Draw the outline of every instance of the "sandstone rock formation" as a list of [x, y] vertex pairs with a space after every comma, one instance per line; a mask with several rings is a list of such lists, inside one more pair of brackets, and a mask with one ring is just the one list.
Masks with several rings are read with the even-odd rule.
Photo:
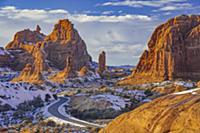
[[35, 44], [39, 42], [44, 40], [45, 36], [44, 34], [40, 33], [39, 33], [36, 31], [31, 31], [30, 29], [26, 29], [22, 31], [16, 33], [14, 37], [14, 40], [7, 44], [6, 49], [20, 49], [18, 48], [24, 49], [31, 53], [33, 49]]
[[73, 61], [73, 69], [79, 71], [83, 66], [87, 66], [91, 61], [91, 58], [87, 51], [86, 45], [84, 41], [81, 38], [78, 33], [74, 28], [72, 23], [68, 20], [67, 20], [63, 19], [65, 20], [60, 20], [54, 27], [54, 29], [52, 33], [48, 36], [45, 39], [45, 47], [44, 51], [46, 52], [47, 58], [51, 63], [50, 66], [53, 67], [63, 70], [65, 68], [66, 64], [66, 59], [69, 57], [71, 57]]
[[20, 75], [12, 80], [12, 82], [27, 82], [35, 84], [39, 84], [43, 83], [43, 79], [42, 74], [39, 70], [36, 70], [38, 69], [30, 64], [27, 64], [23, 70], [21, 71]]
[[179, 78], [186, 79], [200, 79], [200, 50], [200, 16], [196, 15], [189, 15], [191, 16], [182, 15], [169, 20], [165, 23], [156, 28], [148, 43], [148, 50], [144, 51], [136, 68], [132, 75], [123, 81], [119, 82], [119, 84], [139, 84], [149, 82], [154, 82]]
[[72, 78], [76, 76], [75, 71], [73, 69], [73, 61], [71, 57], [68, 57], [66, 61], [66, 66], [64, 70], [57, 73], [53, 76], [49, 78], [51, 81], [58, 83], [64, 83], [67, 78]]
[[200, 105], [200, 92], [196, 92], [196, 94], [194, 93], [182, 94], [177, 94], [167, 95], [160, 98], [156, 99], [149, 103], [147, 103], [141, 106], [130, 112], [121, 115], [108, 124], [108, 126], [100, 131], [100, 133], [155, 133], [165, 133], [169, 132], [178, 133], [196, 133], [200, 131], [200, 109], [199, 111]]
[[[79, 71], [81, 68], [90, 66], [91, 58], [87, 51], [86, 44], [81, 38], [78, 33], [74, 28], [70, 21], [66, 19], [59, 21], [55, 26], [53, 31], [50, 35], [46, 36], [41, 33], [41, 29], [39, 25], [37, 25], [36, 30], [32, 31], [28, 29], [21, 31], [15, 34], [14, 40], [7, 45], [6, 48], [11, 54], [15, 59], [11, 66], [13, 69], [21, 71], [28, 64], [32, 64], [31, 75], [27, 74], [26, 75], [27, 71], [21, 73], [19, 77], [14, 79], [14, 81], [24, 81], [28, 81], [28, 76], [32, 77], [36, 73], [41, 74], [45, 71], [50, 71], [59, 69], [61, 71], [58, 75], [53, 78], [54, 82], [59, 76], [63, 74], [63, 78], [73, 77], [75, 71]], [[66, 65], [66, 59], [70, 58], [70, 62], [73, 62], [73, 64], [68, 63]], [[65, 79], [60, 79], [63, 80]]]
[[99, 56], [98, 62], [99, 60], [98, 64], [99, 62], [98, 67], [98, 72], [100, 75], [104, 73], [106, 69], [106, 53], [103, 51], [102, 51]]
[[36, 31], [32, 31], [28, 29], [25, 29], [25, 30], [18, 32], [15, 35], [13, 41], [7, 44], [6, 49], [7, 50], [13, 55], [15, 60], [12, 63], [11, 67], [13, 70], [20, 71], [24, 68], [26, 64], [31, 63], [29, 64], [33, 64], [34, 60], [33, 52], [36, 51], [35, 48], [36, 44], [44, 40], [45, 36], [45, 35], [41, 33]]

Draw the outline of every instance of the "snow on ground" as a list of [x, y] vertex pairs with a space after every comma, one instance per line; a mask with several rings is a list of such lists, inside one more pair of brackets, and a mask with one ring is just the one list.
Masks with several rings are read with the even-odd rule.
[[33, 85], [26, 83], [16, 83], [4, 82], [0, 82], [0, 100], [2, 103], [6, 103], [10, 105], [14, 108], [16, 108], [17, 105], [26, 101], [33, 100], [35, 97], [40, 96], [42, 99], [43, 100], [45, 99], [45, 95], [48, 94], [52, 97], [52, 93], [48, 90], [42, 90]]
[[141, 101], [141, 99], [142, 101], [145, 96], [146, 98], [145, 92], [144, 94], [144, 90], [125, 90], [121, 88], [117, 89], [116, 88], [116, 92], [120, 94], [121, 92], [121, 94], [125, 94], [130, 95], [136, 99]]
[[180, 92], [174, 93], [172, 94], [175, 95], [179, 95], [191, 93], [192, 94], [196, 94], [196, 91], [200, 90], [200, 88], [195, 88], [197, 89], [192, 89]]
[[111, 107], [116, 110], [121, 110], [121, 109], [126, 107], [127, 106], [125, 105], [129, 103], [125, 101], [127, 100], [122, 98], [121, 97], [109, 94], [98, 94], [100, 95], [91, 96], [89, 97], [97, 101], [100, 100], [104, 100], [108, 101], [113, 105]]
[[0, 48], [0, 55], [6, 55], [10, 54], [10, 53], [2, 48]]
[[176, 85], [180, 85], [188, 88], [192, 88], [196, 85], [192, 82], [188, 82], [182, 81], [178, 81], [173, 83]]

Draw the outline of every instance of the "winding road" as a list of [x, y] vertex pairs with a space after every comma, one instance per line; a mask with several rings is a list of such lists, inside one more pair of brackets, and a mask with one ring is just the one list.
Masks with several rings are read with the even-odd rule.
[[65, 103], [69, 100], [68, 98], [60, 97], [59, 96], [59, 101], [53, 104], [48, 107], [48, 112], [53, 116], [59, 119], [69, 122], [85, 126], [86, 127], [88, 127], [101, 128], [105, 126], [101, 125], [90, 123], [89, 122], [76, 119], [73, 119], [70, 117], [60, 113], [59, 111], [59, 107]]

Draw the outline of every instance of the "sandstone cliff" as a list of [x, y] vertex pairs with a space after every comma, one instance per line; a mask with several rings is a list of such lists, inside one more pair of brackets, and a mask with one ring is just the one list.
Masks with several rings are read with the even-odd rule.
[[66, 64], [66, 59], [69, 57], [71, 57], [73, 61], [73, 69], [78, 71], [79, 70], [84, 66], [88, 66], [91, 61], [91, 58], [87, 51], [86, 45], [84, 41], [82, 40], [77, 31], [78, 30], [75, 30], [72, 23], [68, 20], [67, 20], [63, 19], [65, 20], [60, 20], [54, 27], [54, 29], [52, 33], [45, 38], [45, 47], [44, 51], [46, 52], [47, 58], [51, 63], [51, 67], [54, 67], [59, 69], [62, 70], [65, 68]]
[[[91, 62], [91, 58], [87, 51], [86, 45], [77, 32], [74, 28], [70, 21], [65, 19], [59, 21], [55, 26], [53, 31], [50, 35], [46, 36], [41, 33], [41, 29], [38, 25], [35, 31], [32, 31], [28, 29], [17, 33], [14, 38], [14, 40], [7, 45], [6, 49], [10, 51], [16, 60], [14, 61], [13, 68], [16, 68], [16, 70], [20, 70], [24, 69], [19, 76], [14, 79], [13, 82], [19, 81], [32, 82], [32, 77], [39, 76], [37, 81], [41, 81], [41, 76], [44, 71], [61, 70], [58, 74], [51, 78], [53, 81], [57, 81], [56, 78], [61, 78], [58, 80], [64, 81], [64, 78], [73, 77], [72, 75], [75, 71], [79, 71], [83, 66], [89, 66]], [[70, 61], [73, 62], [73, 67], [66, 63], [66, 59], [70, 58]], [[32, 64], [31, 67], [28, 65], [25, 64]], [[27, 67], [29, 67], [29, 70], [27, 73]], [[34, 82], [36, 81], [34, 77]]]
[[119, 82], [119, 84], [140, 84], [150, 82], [156, 82], [165, 80], [169, 80], [178, 78], [187, 79], [200, 79], [200, 50], [200, 16], [196, 15], [191, 15], [189, 16], [183, 15], [174, 18], [159, 26], [156, 29], [152, 35], [148, 44], [148, 50], [144, 51], [136, 68], [132, 75], [124, 80]]
[[165, 133], [169, 132], [178, 133], [196, 133], [200, 131], [200, 109], [199, 111], [200, 105], [200, 92], [192, 92], [194, 93], [182, 94], [173, 94], [161, 97], [161, 98], [156, 99], [149, 103], [147, 103], [141, 106], [130, 112], [121, 115], [108, 124], [108, 126], [101, 130], [100, 133]]
[[[11, 40], [11, 42], [7, 44], [6, 49], [17, 49], [21, 48], [27, 50], [28, 52], [32, 52], [33, 49], [35, 44], [38, 42], [43, 41], [45, 37], [45, 35], [37, 31], [32, 31], [29, 29], [25, 29], [25, 30], [18, 32], [14, 35], [14, 38], [12, 42]], [[39, 28], [35, 29], [38, 30], [38, 29]]]

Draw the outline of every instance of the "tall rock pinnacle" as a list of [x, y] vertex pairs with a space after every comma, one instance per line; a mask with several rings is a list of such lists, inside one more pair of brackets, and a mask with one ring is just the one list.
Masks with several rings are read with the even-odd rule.
[[102, 51], [99, 56], [99, 60], [98, 58], [99, 63], [98, 70], [99, 74], [103, 74], [103, 73], [106, 69], [106, 55], [105, 51]]

